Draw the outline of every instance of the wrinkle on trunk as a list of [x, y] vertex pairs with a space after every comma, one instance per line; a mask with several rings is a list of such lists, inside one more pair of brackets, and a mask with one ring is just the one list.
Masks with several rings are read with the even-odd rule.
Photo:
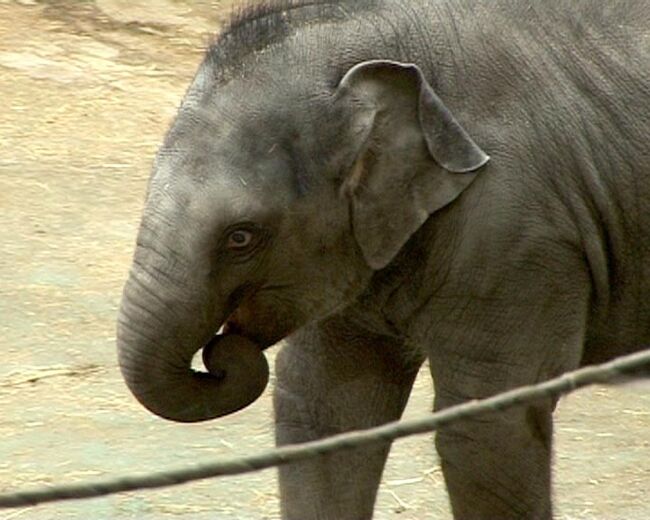
[[[146, 269], [147, 263], [136, 253], [136, 259], [124, 290], [117, 326], [117, 340], [119, 364], [126, 383], [138, 401], [155, 414], [174, 421], [191, 422], [206, 420], [229, 414], [249, 405], [261, 395], [268, 381], [268, 364], [260, 349], [250, 341], [238, 336], [221, 336], [215, 339], [216, 331], [225, 319], [225, 304], [229, 295], [223, 295], [222, 302], [215, 302], [202, 291], [193, 291], [188, 286], [183, 294], [177, 285], [166, 287], [170, 279], [149, 274], [160, 267]], [[208, 348], [204, 352], [204, 361], [210, 372], [198, 372], [191, 368], [192, 358], [206, 343]], [[213, 321], [206, 316], [215, 316]]]

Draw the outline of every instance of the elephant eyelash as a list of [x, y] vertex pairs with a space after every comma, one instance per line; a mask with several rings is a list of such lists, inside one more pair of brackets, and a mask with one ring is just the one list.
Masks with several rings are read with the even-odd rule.
[[239, 251], [248, 249], [254, 242], [255, 238], [255, 234], [249, 230], [237, 229], [228, 235], [226, 247], [232, 251]]
[[[269, 243], [270, 233], [262, 227], [252, 223], [242, 223], [234, 225], [225, 230], [220, 241], [220, 253], [227, 256], [230, 260], [236, 263], [243, 263], [248, 261]], [[248, 244], [240, 248], [230, 246], [230, 241], [233, 235], [239, 232], [249, 234], [251, 238]]]

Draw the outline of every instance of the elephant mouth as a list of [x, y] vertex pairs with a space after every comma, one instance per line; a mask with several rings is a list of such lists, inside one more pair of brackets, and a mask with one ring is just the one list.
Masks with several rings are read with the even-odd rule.
[[247, 331], [245, 326], [242, 325], [234, 319], [228, 319], [225, 323], [222, 329], [222, 333], [224, 336], [235, 335], [245, 337], [257, 345], [262, 351], [267, 349], [282, 339], [282, 337], [276, 340], [251, 331]]
[[264, 290], [260, 288], [249, 288], [236, 291], [230, 302], [228, 316], [220, 329], [221, 335], [227, 336], [234, 335], [245, 337], [254, 343], [262, 350], [268, 349], [292, 333], [296, 328], [286, 314], [277, 309], [271, 308], [268, 304], [264, 305]]

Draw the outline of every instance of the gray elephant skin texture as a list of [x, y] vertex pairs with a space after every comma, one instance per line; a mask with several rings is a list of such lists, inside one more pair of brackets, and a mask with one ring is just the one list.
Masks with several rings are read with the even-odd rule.
[[[164, 418], [188, 422], [217, 418], [251, 404], [265, 389], [269, 374], [263, 350], [285, 339], [276, 359], [274, 399], [277, 444], [297, 443], [400, 419], [418, 369], [427, 359], [435, 389], [434, 410], [551, 378], [566, 371], [650, 346], [650, 5], [647, 0], [448, 0], [298, 1], [253, 6], [236, 15], [210, 46], [155, 159], [130, 274], [124, 290], [117, 328], [119, 363], [128, 387], [145, 407]], [[552, 398], [449, 426], [437, 433], [436, 443], [455, 519], [551, 519]], [[281, 511], [284, 519], [370, 519], [389, 446], [384, 444], [280, 467]], [[202, 350], [206, 371], [192, 370], [192, 357]]]

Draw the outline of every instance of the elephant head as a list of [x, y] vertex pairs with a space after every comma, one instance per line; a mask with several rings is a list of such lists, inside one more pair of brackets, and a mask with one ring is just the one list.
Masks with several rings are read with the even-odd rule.
[[[271, 88], [272, 81], [255, 78], [217, 82], [207, 62], [202, 65], [157, 156], [150, 182], [133, 262], [121, 304], [117, 336], [120, 366], [129, 388], [143, 405], [160, 416], [179, 421], [200, 421], [231, 413], [255, 401], [266, 385], [268, 371], [262, 351], [313, 319], [317, 320], [351, 303], [367, 288], [374, 272], [388, 265], [414, 232], [437, 210], [454, 200], [474, 180], [476, 170], [489, 160], [444, 106], [416, 65], [371, 60], [351, 67], [335, 85], [304, 76]], [[204, 357], [209, 373], [191, 370], [193, 355], [204, 347]]]

